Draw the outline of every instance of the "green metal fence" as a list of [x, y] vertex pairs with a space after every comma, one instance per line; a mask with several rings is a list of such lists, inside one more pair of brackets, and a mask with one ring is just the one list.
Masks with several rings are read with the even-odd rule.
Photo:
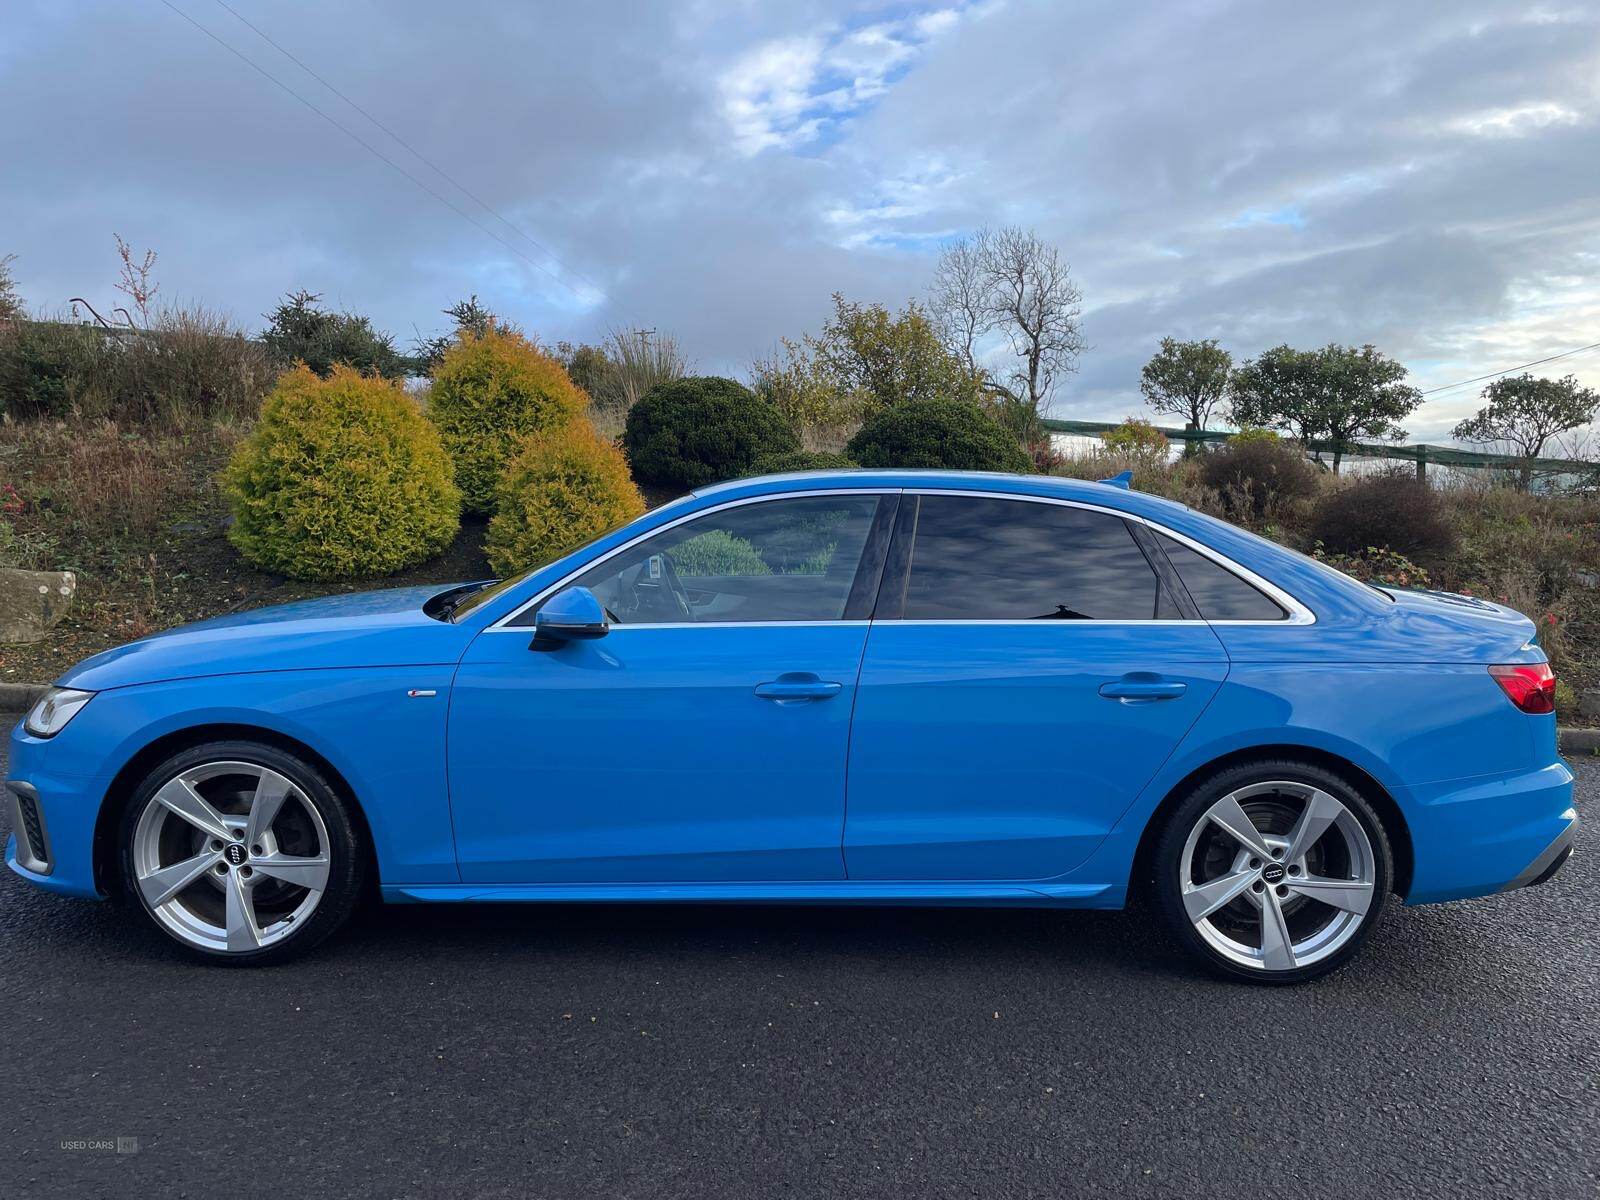
[[[1566, 474], [1593, 477], [1600, 468], [1600, 464], [1578, 460], [1542, 458], [1527, 459], [1517, 456], [1465, 450], [1457, 447], [1421, 444], [1349, 442], [1338, 445], [1331, 441], [1313, 440], [1306, 447], [1314, 452], [1331, 453], [1338, 449], [1345, 457], [1364, 457], [1402, 460], [1414, 463], [1419, 478], [1425, 478], [1428, 465], [1521, 472], [1525, 467], [1540, 477]], [[1042, 425], [1051, 432], [1093, 437], [1117, 428], [1117, 423], [1044, 419]], [[1227, 431], [1158, 428], [1171, 441], [1197, 445], [1226, 441], [1233, 434]]]

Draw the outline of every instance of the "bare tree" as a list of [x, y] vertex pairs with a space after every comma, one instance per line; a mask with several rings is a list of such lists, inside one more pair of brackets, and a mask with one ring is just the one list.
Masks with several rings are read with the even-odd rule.
[[1060, 376], [1076, 371], [1077, 360], [1086, 347], [1080, 325], [1082, 295], [1058, 251], [1029, 230], [1008, 226], [991, 235], [985, 259], [992, 326], [1006, 337], [1021, 363], [1012, 374], [1013, 388], [1035, 413], [1042, 413]]
[[120, 278], [115, 288], [130, 297], [139, 314], [142, 324], [149, 325], [149, 305], [159, 291], [159, 285], [153, 282], [151, 277], [157, 258], [156, 252], [147, 249], [141, 260], [136, 261], [131, 246], [114, 232], [120, 263]]
[[992, 327], [987, 281], [986, 260], [991, 239], [991, 232], [985, 227], [975, 234], [949, 244], [939, 258], [930, 290], [929, 310], [946, 345], [962, 359], [969, 372], [976, 376], [982, 372], [975, 358], [975, 346]]
[[[1012, 226], [995, 230], [985, 229], [946, 248], [936, 267], [929, 306], [947, 343], [975, 375], [983, 377], [986, 389], [1016, 413], [1007, 423], [1015, 425], [1024, 441], [1034, 439], [1032, 434], [1060, 379], [1075, 370], [1078, 358], [1086, 348], [1080, 325], [1082, 295], [1059, 251], [1026, 228]], [[1002, 383], [977, 362], [978, 344], [991, 333], [1002, 337], [1019, 362]]]

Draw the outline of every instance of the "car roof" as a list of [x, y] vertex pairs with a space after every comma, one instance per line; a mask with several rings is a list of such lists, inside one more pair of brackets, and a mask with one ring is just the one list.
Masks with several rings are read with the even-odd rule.
[[882, 469], [862, 468], [795, 472], [754, 477], [708, 485], [691, 493], [696, 500], [712, 500], [813, 489], [858, 488], [931, 488], [1020, 494], [1074, 500], [1129, 512], [1155, 514], [1188, 511], [1185, 505], [1108, 483], [1055, 476], [934, 469]]

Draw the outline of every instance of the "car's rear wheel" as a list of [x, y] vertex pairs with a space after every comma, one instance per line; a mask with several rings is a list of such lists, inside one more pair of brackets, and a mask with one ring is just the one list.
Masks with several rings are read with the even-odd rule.
[[1239, 765], [1200, 784], [1173, 812], [1155, 847], [1155, 897], [1179, 941], [1206, 965], [1225, 975], [1266, 983], [1296, 983], [1331, 972], [1355, 954], [1381, 918], [1392, 877], [1392, 855], [1382, 824], [1366, 800], [1338, 774], [1307, 763], [1272, 761]]
[[342, 798], [314, 766], [272, 745], [230, 740], [189, 748], [160, 763], [139, 785], [123, 815], [120, 834], [122, 881], [156, 926], [192, 954], [213, 962], [241, 965], [280, 961], [313, 947], [344, 923], [360, 896], [363, 862], [355, 828]]

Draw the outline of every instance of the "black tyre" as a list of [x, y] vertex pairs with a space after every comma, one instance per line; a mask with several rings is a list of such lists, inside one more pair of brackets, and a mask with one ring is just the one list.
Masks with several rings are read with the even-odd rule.
[[1200, 784], [1176, 806], [1160, 833], [1152, 857], [1156, 905], [1178, 941], [1207, 967], [1225, 976], [1270, 984], [1300, 983], [1335, 970], [1359, 951], [1383, 915], [1393, 875], [1391, 849], [1382, 824], [1368, 802], [1344, 778], [1319, 766], [1291, 760], [1265, 760], [1232, 766]]
[[312, 764], [268, 744], [231, 740], [203, 744], [178, 752], [155, 767], [135, 790], [123, 814], [118, 837], [122, 884], [155, 925], [193, 956], [222, 965], [262, 965], [283, 961], [312, 948], [341, 927], [355, 908], [363, 887], [365, 856], [345, 801]]

